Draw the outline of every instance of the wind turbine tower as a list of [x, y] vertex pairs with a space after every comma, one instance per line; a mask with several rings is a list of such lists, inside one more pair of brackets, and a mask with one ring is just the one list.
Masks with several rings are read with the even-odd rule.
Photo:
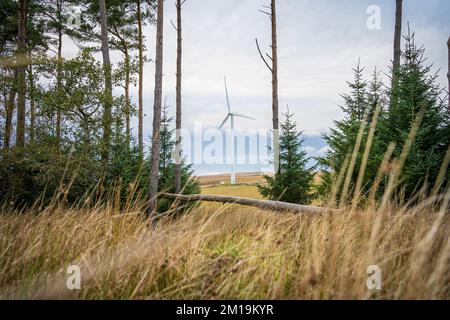
[[[253, 118], [245, 115], [239, 112], [232, 112], [230, 104], [227, 86], [226, 78], [224, 78], [225, 92], [226, 96], [227, 108], [228, 112], [227, 115], [224, 120], [219, 127], [219, 130], [223, 128], [229, 120], [231, 130], [234, 131], [234, 118], [237, 117], [253, 120], [257, 120]], [[235, 157], [234, 146], [234, 142], [233, 145], [233, 163], [231, 169], [230, 177], [230, 181], [231, 185], [235, 185], [236, 183], [236, 175], [234, 165]]]

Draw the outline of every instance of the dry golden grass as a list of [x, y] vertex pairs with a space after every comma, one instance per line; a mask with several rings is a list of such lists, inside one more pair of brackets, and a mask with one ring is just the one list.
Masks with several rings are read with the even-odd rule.
[[[357, 211], [344, 210], [340, 213], [324, 215], [296, 215], [264, 212], [249, 208], [224, 206], [219, 209], [198, 208], [178, 219], [164, 219], [153, 226], [139, 214], [140, 208], [131, 208], [122, 213], [111, 206], [97, 206], [93, 208], [69, 209], [54, 204], [43, 209], [36, 208], [20, 214], [3, 208], [0, 214], [0, 298], [142, 299], [402, 299], [450, 299], [450, 219], [447, 211], [434, 205], [407, 209], [398, 208]], [[382, 289], [371, 291], [366, 288], [367, 268], [371, 265], [378, 265], [382, 272]], [[74, 264], [81, 267], [81, 290], [70, 291], [66, 287], [67, 267]]]

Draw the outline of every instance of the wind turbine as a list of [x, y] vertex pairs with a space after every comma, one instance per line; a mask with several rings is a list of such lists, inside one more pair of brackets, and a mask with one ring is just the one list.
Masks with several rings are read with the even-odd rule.
[[[228, 113], [224, 120], [219, 127], [219, 130], [223, 128], [229, 119], [230, 121], [230, 125], [232, 132], [234, 129], [234, 118], [237, 117], [253, 120], [257, 120], [253, 118], [245, 115], [239, 112], [232, 112], [231, 109], [228, 92], [226, 79], [224, 76], [224, 81], [226, 97]], [[236, 176], [234, 168], [234, 147], [233, 149], [233, 163], [232, 165], [230, 179], [231, 185], [235, 185], [236, 183]]]

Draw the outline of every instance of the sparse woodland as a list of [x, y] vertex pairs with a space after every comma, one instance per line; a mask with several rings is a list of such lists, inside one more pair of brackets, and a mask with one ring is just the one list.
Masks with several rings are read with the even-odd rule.
[[[268, 72], [265, 80], [272, 85], [272, 101], [264, 113], [272, 120], [274, 174], [265, 176], [257, 190], [268, 200], [298, 205], [298, 212], [269, 209], [246, 200], [246, 206], [226, 202], [210, 206], [201, 203], [201, 188], [190, 163], [184, 162], [180, 131], [183, 127], [183, 56], [190, 54], [183, 49], [183, 14], [194, 0], [175, 0], [176, 14], [170, 31], [176, 33], [176, 104], [173, 116], [165, 101], [163, 84], [165, 48], [165, 7], [173, 2], [160, 0], [2, 0], [0, 6], [0, 217], [0, 298], [166, 299], [450, 299], [450, 39], [441, 39], [449, 48], [448, 89], [439, 84], [438, 75], [448, 70], [438, 70], [427, 58], [427, 51], [408, 23], [406, 29], [402, 9], [409, 3], [391, 0], [396, 10], [392, 60], [389, 74], [367, 69], [358, 61], [339, 106], [344, 116], [322, 135], [329, 148], [325, 155], [314, 159], [315, 167], [307, 166], [309, 159], [303, 145], [303, 129], [296, 124], [291, 111], [279, 116], [278, 72], [281, 48], [278, 43], [277, 10], [280, 1], [273, 0], [259, 12], [269, 18], [271, 30], [270, 55], [256, 39], [255, 57]], [[77, 263], [85, 271], [82, 290], [71, 292], [64, 288], [65, 267], [69, 263]], [[384, 276], [382, 290], [368, 291], [366, 287], [368, 265], [380, 265]], [[144, 65], [155, 63], [153, 101], [146, 101], [143, 96]], [[69, 59], [62, 55], [66, 40], [79, 46], [79, 54]], [[149, 39], [143, 29], [149, 26], [156, 29], [156, 39]], [[152, 105], [152, 119], [144, 117], [144, 105]], [[131, 97], [132, 87], [139, 88], [136, 100]], [[120, 61], [112, 62], [112, 53], [120, 53]], [[132, 129], [133, 119], [137, 120], [137, 136]], [[81, 11], [79, 16], [72, 16], [74, 6]], [[151, 137], [144, 137], [144, 128], [151, 132]], [[316, 206], [303, 212], [301, 206]]]

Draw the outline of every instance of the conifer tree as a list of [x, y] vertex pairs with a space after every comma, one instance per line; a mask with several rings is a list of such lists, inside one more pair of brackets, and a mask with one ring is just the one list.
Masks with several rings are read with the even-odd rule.
[[311, 187], [314, 176], [313, 175], [312, 169], [307, 168], [307, 164], [308, 160], [306, 152], [301, 148], [304, 141], [302, 137], [302, 133], [297, 130], [297, 125], [293, 118], [293, 114], [288, 111], [285, 115], [285, 121], [281, 124], [279, 170], [274, 177], [265, 175], [266, 185], [259, 185], [258, 187], [262, 195], [270, 199], [293, 203], [303, 204], [307, 204], [311, 201], [312, 197]]
[[[377, 72], [375, 72], [373, 81], [369, 83], [364, 79], [363, 74], [364, 70], [358, 61], [358, 65], [353, 69], [354, 73], [354, 82], [347, 82], [351, 92], [341, 95], [344, 100], [344, 105], [340, 106], [344, 114], [344, 118], [341, 120], [334, 121], [334, 127], [328, 132], [323, 135], [324, 140], [326, 141], [329, 147], [329, 151], [322, 157], [318, 159], [319, 165], [323, 168], [319, 193], [322, 195], [328, 195], [331, 190], [331, 186], [333, 181], [340, 172], [344, 165], [344, 161], [347, 155], [352, 152], [357, 138], [358, 132], [367, 109], [371, 107], [372, 113], [375, 108], [377, 102], [375, 100], [382, 85]], [[358, 157], [353, 175], [357, 175], [360, 161]], [[353, 182], [357, 179], [354, 176]]]
[[450, 141], [450, 131], [449, 118], [445, 103], [441, 98], [442, 90], [437, 81], [437, 74], [432, 72], [432, 65], [425, 65], [424, 48], [416, 45], [414, 34], [409, 33], [405, 38], [406, 42], [399, 71], [398, 98], [398, 103], [390, 108], [389, 117], [382, 118], [380, 122], [380, 130], [377, 141], [378, 150], [383, 153], [390, 142], [395, 142], [397, 147], [394, 152], [394, 157], [399, 157], [415, 119], [423, 107], [426, 111], [410, 152], [400, 176], [404, 190], [404, 195], [408, 198], [427, 181], [431, 187], [434, 182], [438, 173]]

